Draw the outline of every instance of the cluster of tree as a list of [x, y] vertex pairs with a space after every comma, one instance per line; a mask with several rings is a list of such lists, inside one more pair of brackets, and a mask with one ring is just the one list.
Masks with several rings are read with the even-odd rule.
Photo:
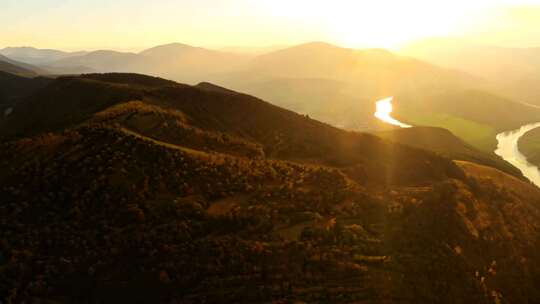
[[[299, 212], [315, 212], [328, 216], [335, 216], [339, 212], [333, 207], [353, 192], [342, 173], [334, 169], [272, 160], [252, 159], [214, 153], [194, 153], [177, 149], [166, 149], [113, 128], [96, 125], [2, 144], [2, 186], [0, 194], [4, 202], [0, 207], [3, 238], [0, 250], [2, 259], [0, 268], [2, 296], [15, 302], [25, 299], [76, 296], [66, 291], [84, 289], [89, 293], [79, 296], [112, 297], [110, 289], [129, 277], [132, 289], [140, 280], [156, 283], [151, 295], [162, 294], [163, 289], [169, 289], [176, 297], [181, 290], [220, 286], [220, 292], [243, 301], [284, 296], [292, 293], [298, 275], [307, 273], [305, 268], [296, 273], [284, 268], [313, 263], [293, 256], [289, 247], [300, 246], [306, 260], [311, 247], [309, 240], [288, 243], [273, 232], [275, 226], [286, 224]], [[249, 197], [232, 210], [218, 217], [210, 216], [207, 211], [213, 201], [243, 193]], [[250, 296], [234, 289], [252, 280], [259, 290]], [[320, 272], [319, 281], [325, 276]], [[291, 259], [284, 265], [283, 259]]]
[[[197, 303], [287, 301], [327, 302], [382, 301], [389, 299], [408, 301], [421, 298], [431, 301], [474, 298], [479, 303], [492, 301], [493, 286], [504, 286], [507, 281], [494, 275], [497, 271], [509, 271], [510, 264], [491, 265], [498, 255], [509, 254], [512, 260], [517, 259], [512, 246], [494, 245], [490, 240], [495, 230], [481, 232], [485, 239], [464, 234], [467, 228], [456, 209], [469, 208], [464, 214], [472, 219], [486, 217], [475, 209], [480, 198], [491, 200], [499, 193], [502, 200], [514, 200], [511, 195], [485, 181], [467, 184], [457, 180], [417, 188], [365, 189], [335, 168], [264, 159], [256, 159], [163, 146], [107, 125], [94, 124], [58, 133], [4, 143], [0, 146], [0, 224], [2, 231], [0, 246], [0, 296], [9, 303], [46, 299], [54, 303], [74, 301], [107, 302], [124, 301]], [[469, 254], [479, 248], [493, 248], [488, 258], [469, 264], [475, 255], [463, 257], [463, 250]], [[443, 290], [450, 290], [451, 297], [441, 297]], [[387, 206], [401, 205], [400, 213]], [[531, 284], [518, 289], [530, 291]]]

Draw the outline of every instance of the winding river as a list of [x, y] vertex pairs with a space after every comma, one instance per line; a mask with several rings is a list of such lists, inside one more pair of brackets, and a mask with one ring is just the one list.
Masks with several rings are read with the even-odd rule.
[[522, 126], [522, 127], [516, 130], [501, 133], [497, 135], [498, 146], [495, 153], [511, 164], [520, 169], [524, 176], [525, 176], [535, 184], [540, 187], [540, 171], [538, 167], [528, 162], [525, 156], [519, 151], [518, 144], [519, 139], [526, 133], [536, 128], [540, 127], [540, 123], [535, 123]]
[[378, 101], [376, 103], [376, 108], [375, 117], [386, 123], [403, 128], [410, 128], [413, 126], [406, 124], [405, 124], [395, 119], [391, 116], [393, 109], [392, 103], [393, 97], [389, 97]]
[[[540, 169], [536, 166], [528, 162], [525, 156], [518, 150], [518, 141], [524, 134], [536, 128], [540, 128], [540, 122], [522, 126], [520, 129], [501, 133], [496, 136], [498, 143], [497, 149], [495, 151], [496, 154], [519, 169], [523, 174], [526, 177], [535, 184], [540, 187]], [[376, 111], [374, 115], [377, 118], [386, 123], [403, 128], [409, 128], [413, 126], [401, 122], [392, 117], [391, 114], [393, 109], [392, 104], [393, 97], [389, 97], [376, 102]]]

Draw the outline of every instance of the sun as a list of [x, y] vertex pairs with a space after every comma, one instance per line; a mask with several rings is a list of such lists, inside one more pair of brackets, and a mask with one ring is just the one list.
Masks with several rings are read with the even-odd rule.
[[306, 26], [325, 33], [329, 38], [339, 44], [357, 48], [364, 47], [394, 48], [411, 41], [434, 36], [444, 36], [456, 34], [467, 30], [475, 21], [488, 2], [482, 1], [477, 2], [462, 0], [447, 1], [421, 0], [398, 1], [394, 0], [362, 1], [337, 0], [333, 2], [300, 0], [292, 1], [276, 0], [265, 6], [267, 12], [287, 21], [297, 23], [299, 27]]
[[374, 3], [367, 4], [363, 2], [349, 3], [348, 7], [335, 15], [329, 25], [338, 41], [346, 45], [361, 47], [370, 47], [395, 48], [405, 43], [429, 37], [454, 35], [464, 32], [473, 24], [479, 8], [459, 1], [451, 1], [451, 5], [443, 4], [438, 1], [374, 1]]
[[385, 99], [380, 101], [376, 103], [376, 110], [379, 115], [384, 116], [391, 114], [392, 110], [393, 112], [393, 107], [391, 103], [392, 99], [393, 98], [387, 98]]

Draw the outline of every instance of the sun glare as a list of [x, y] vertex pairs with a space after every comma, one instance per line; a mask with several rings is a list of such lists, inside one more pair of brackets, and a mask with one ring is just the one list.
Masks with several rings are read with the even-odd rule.
[[331, 2], [299, 0], [295, 1], [276, 0], [262, 5], [265, 13], [281, 19], [287, 22], [294, 21], [300, 26], [310, 27], [323, 32], [337, 43], [356, 48], [364, 47], [397, 48], [403, 44], [416, 40], [436, 36], [461, 35], [471, 30], [481, 22], [485, 21], [483, 15], [489, 9], [504, 2], [500, 0], [485, 1], [481, 0], [475, 1], [456, 0], [452, 1], [434, 1], [416, 0], [404, 1], [384, 0], [367, 2], [361, 1], [336, 0]]
[[384, 115], [388, 115], [392, 112], [393, 108], [392, 104], [390, 103], [391, 99], [390, 98], [379, 102], [377, 105], [377, 111], [384, 114]]

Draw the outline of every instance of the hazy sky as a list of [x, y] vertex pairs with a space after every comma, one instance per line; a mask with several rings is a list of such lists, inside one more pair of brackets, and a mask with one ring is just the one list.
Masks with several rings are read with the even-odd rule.
[[181, 42], [194, 45], [214, 47], [229, 46], [264, 46], [292, 44], [310, 41], [326, 41], [350, 47], [395, 47], [404, 42], [433, 36], [456, 35], [465, 35], [489, 44], [513, 46], [540, 46], [540, 0], [335, 0], [331, 1], [303, 0], [0, 0], [0, 47], [27, 45], [42, 47], [71, 49], [108, 48], [125, 49], [140, 48], [173, 42]]

